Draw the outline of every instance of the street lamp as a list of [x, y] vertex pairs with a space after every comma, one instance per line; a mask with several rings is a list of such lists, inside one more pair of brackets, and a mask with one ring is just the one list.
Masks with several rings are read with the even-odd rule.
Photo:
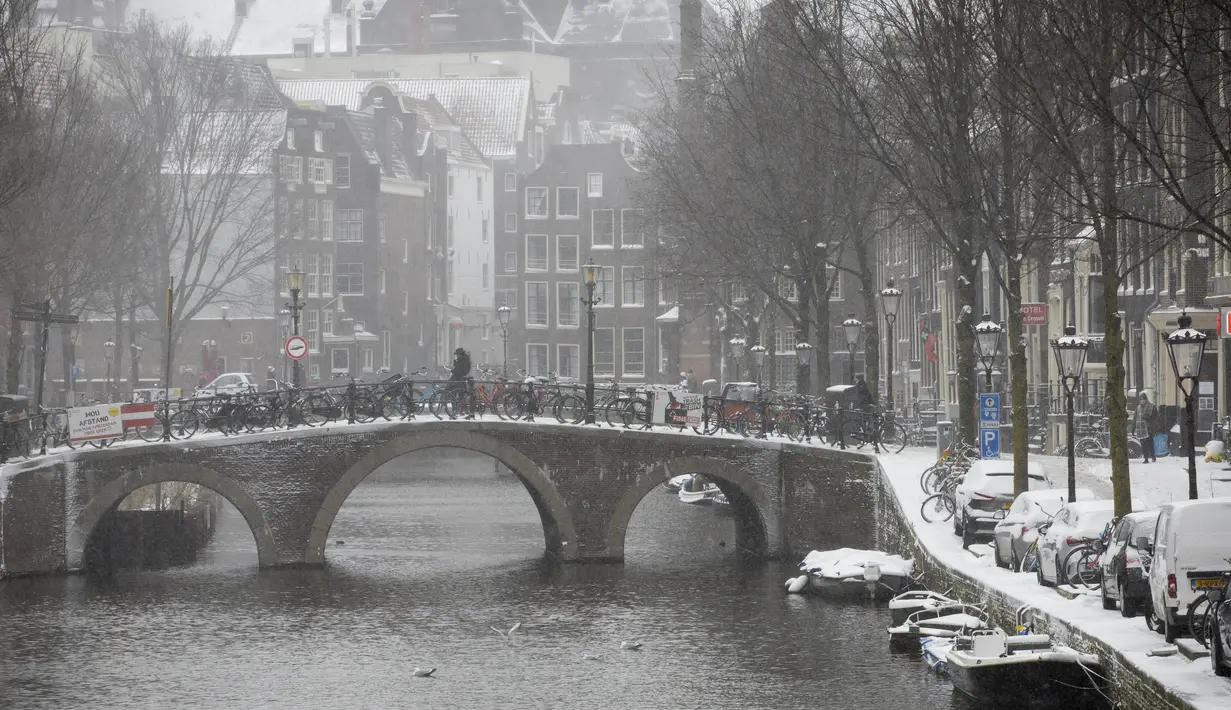
[[104, 389], [104, 393], [110, 394], [112, 390], [112, 367], [114, 362], [116, 345], [112, 340], [108, 340], [103, 343], [104, 356], [106, 363], [106, 377]]
[[747, 344], [745, 339], [740, 337], [730, 338], [729, 342], [731, 349], [731, 353], [734, 360], [735, 368], [735, 374], [734, 381], [739, 381], [740, 377], [740, 367], [746, 351]]
[[855, 378], [855, 354], [863, 327], [863, 323], [857, 319], [851, 314], [842, 324], [847, 347], [849, 352], [850, 378], [851, 383], [854, 384]]
[[587, 307], [587, 319], [588, 323], [587, 336], [588, 345], [587, 352], [586, 391], [585, 404], [586, 408], [585, 423], [590, 424], [595, 423], [595, 413], [594, 409], [595, 393], [594, 371], [595, 357], [594, 350], [595, 318], [594, 305], [602, 299], [595, 296], [595, 290], [600, 270], [591, 257], [582, 268], [583, 282], [586, 288], [587, 297], [581, 300]]
[[1063, 336], [1050, 342], [1066, 394], [1067, 436], [1068, 501], [1073, 501], [1076, 497], [1074, 430], [1074, 395], [1083, 371], [1089, 345], [1089, 341], [1076, 335], [1076, 327], [1070, 324], [1065, 327]]
[[[293, 335], [299, 335], [300, 314], [305, 305], [299, 303], [299, 296], [302, 291], [302, 283], [303, 275], [297, 263], [287, 274], [287, 286], [293, 302], [288, 306], [291, 318]], [[297, 388], [301, 385], [301, 367], [299, 359], [292, 362], [292, 385]]]
[[[810, 366], [813, 350], [813, 346], [807, 342], [802, 341], [796, 343], [794, 347], [796, 354], [796, 362], [798, 366], [806, 368]], [[807, 392], [796, 392], [799, 394], [807, 394]]]
[[888, 402], [888, 408], [891, 414], [895, 407], [893, 390], [894, 370], [894, 337], [893, 330], [899, 305], [902, 295], [902, 291], [894, 286], [894, 281], [890, 278], [887, 282], [887, 287], [880, 292], [882, 303], [882, 308], [886, 324], [886, 334], [888, 366], [887, 388]]
[[[282, 342], [285, 343], [289, 336], [290, 323], [291, 313], [289, 309], [283, 308], [278, 313], [278, 320], [281, 330]], [[287, 362], [290, 358], [286, 356], [284, 348], [282, 358], [282, 368], [281, 379], [285, 383], [286, 377]]]
[[1193, 398], [1201, 372], [1203, 357], [1208, 338], [1205, 333], [1192, 327], [1192, 318], [1182, 311], [1177, 323], [1177, 329], [1166, 336], [1169, 356], [1178, 385], [1185, 398], [1186, 441], [1188, 461], [1189, 499], [1198, 498], [1196, 479], [1195, 448], [1195, 418], [1193, 406]]
[[1000, 343], [1000, 338], [1003, 328], [997, 323], [992, 322], [989, 314], [985, 312], [980, 323], [975, 325], [974, 331], [979, 358], [983, 367], [986, 380], [986, 391], [990, 393], [993, 389], [992, 378], [992, 366], [998, 354]]
[[766, 356], [766, 348], [760, 344], [752, 346], [749, 350], [754, 359], [757, 369], [757, 378], [756, 382], [759, 390], [762, 379], [762, 369]]
[[501, 328], [502, 333], [503, 355], [503, 361], [502, 376], [507, 379], [508, 366], [507, 347], [507, 328], [511, 318], [512, 309], [506, 305], [502, 305], [496, 310], [498, 322]]

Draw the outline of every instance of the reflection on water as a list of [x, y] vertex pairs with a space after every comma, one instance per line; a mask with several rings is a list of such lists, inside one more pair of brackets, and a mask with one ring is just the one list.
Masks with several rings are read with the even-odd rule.
[[[872, 708], [957, 707], [949, 685], [928, 675], [918, 660], [889, 654], [885, 633], [887, 611], [785, 595], [781, 587], [794, 565], [743, 558], [733, 550], [734, 522], [708, 508], [685, 506], [665, 492], [653, 491], [639, 506], [630, 525], [625, 565], [560, 566], [544, 558], [542, 529], [535, 506], [517, 479], [495, 475], [490, 458], [420, 454], [392, 461], [354, 491], [334, 523], [325, 570], [257, 570], [253, 538], [235, 510], [225, 510], [214, 542], [195, 566], [155, 572], [126, 572], [107, 579], [84, 577], [21, 580], [0, 584], [0, 708], [148, 707], [315, 708], [419, 707], [426, 708]], [[506, 628], [519, 620], [523, 624], [510, 646], [487, 627]], [[437, 679], [414, 679], [409, 671], [416, 666], [437, 666]], [[619, 651], [621, 640], [643, 640], [641, 652]]]

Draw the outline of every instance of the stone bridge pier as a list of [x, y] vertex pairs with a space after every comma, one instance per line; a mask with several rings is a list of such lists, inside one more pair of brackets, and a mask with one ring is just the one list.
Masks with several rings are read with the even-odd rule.
[[671, 476], [700, 472], [718, 484], [732, 504], [738, 547], [762, 556], [801, 555], [816, 547], [872, 546], [880, 481], [872, 457], [817, 447], [686, 434], [515, 422], [475, 421], [430, 421], [348, 425], [71, 452], [6, 466], [0, 472], [0, 576], [79, 571], [87, 543], [102, 517], [135, 489], [157, 482], [186, 481], [212, 488], [235, 505], [252, 529], [261, 566], [320, 565], [326, 562], [326, 542], [335, 516], [355, 487], [382, 464], [415, 451], [445, 447], [479, 452], [500, 461], [520, 479], [540, 512], [546, 551], [567, 562], [618, 562], [624, 559], [625, 530], [638, 502]]

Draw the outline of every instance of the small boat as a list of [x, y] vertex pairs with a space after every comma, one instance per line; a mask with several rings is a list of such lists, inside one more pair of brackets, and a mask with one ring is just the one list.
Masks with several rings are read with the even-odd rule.
[[911, 576], [913, 561], [899, 556], [873, 550], [862, 550], [850, 548], [842, 548], [835, 550], [810, 552], [799, 565], [800, 569], [808, 573], [813, 587], [817, 590], [836, 593], [869, 594], [881, 598], [901, 593], [913, 583]]
[[901, 624], [888, 628], [891, 647], [911, 649], [923, 638], [931, 637], [952, 639], [988, 627], [986, 612], [982, 607], [960, 603], [919, 610], [912, 614]]
[[698, 486], [698, 477], [691, 476], [683, 482], [677, 494], [680, 501], [684, 503], [698, 505], [709, 505], [713, 503], [713, 498], [721, 492], [717, 485], [710, 483], [702, 483]]
[[1052, 642], [1047, 634], [1008, 636], [1000, 629], [980, 629], [963, 638], [956, 639], [946, 654], [946, 664], [955, 689], [989, 707], [1004, 708], [1061, 707], [1092, 708], [1110, 707], [1105, 695], [1106, 681], [1099, 658]]
[[941, 594], [926, 590], [916, 590], [905, 592], [896, 596], [888, 602], [888, 606], [891, 612], [892, 622], [895, 626], [904, 623], [911, 614], [927, 610], [935, 610], [939, 607], [951, 605], [957, 602]]
[[953, 639], [939, 637], [927, 636], [919, 639], [923, 659], [933, 671], [942, 676], [947, 676], [948, 672], [947, 665], [947, 654], [954, 642]]
[[675, 476], [670, 478], [661, 484], [665, 491], [673, 494], [678, 493], [684, 481], [691, 478], [693, 474], [682, 474], [684, 475]]

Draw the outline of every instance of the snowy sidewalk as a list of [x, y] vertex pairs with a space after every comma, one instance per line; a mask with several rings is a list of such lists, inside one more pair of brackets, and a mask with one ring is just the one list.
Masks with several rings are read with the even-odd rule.
[[[980, 557], [962, 549], [960, 539], [952, 533], [952, 522], [925, 523], [918, 514], [924, 497], [918, 480], [922, 471], [936, 460], [934, 453], [910, 448], [902, 453], [880, 455], [879, 461], [918, 540], [937, 562], [961, 572], [964, 576], [1032, 606], [1121, 651], [1127, 661], [1196, 708], [1214, 710], [1231, 709], [1231, 681], [1214, 676], [1208, 658], [1190, 662], [1181, 656], [1151, 657], [1146, 652], [1166, 645], [1161, 636], [1147, 628], [1143, 617], [1123, 618], [1118, 611], [1103, 611], [1098, 595], [1067, 599], [1053, 589], [1039, 586], [1033, 573], [1020, 574], [996, 567], [989, 556]], [[1148, 464], [1133, 462], [1130, 468], [1133, 497], [1152, 507], [1171, 500], [1186, 500], [1188, 487], [1185, 458], [1170, 457]], [[1212, 485], [1215, 495], [1231, 496], [1231, 472], [1225, 463], [1207, 464], [1198, 459], [1198, 490], [1203, 497], [1209, 497]], [[1088, 487], [1098, 495], [1111, 496], [1109, 461], [1077, 460], [1077, 487]], [[1032, 460], [1041, 460], [1053, 487], [1066, 487], [1067, 468], [1064, 457], [1032, 456]]]

